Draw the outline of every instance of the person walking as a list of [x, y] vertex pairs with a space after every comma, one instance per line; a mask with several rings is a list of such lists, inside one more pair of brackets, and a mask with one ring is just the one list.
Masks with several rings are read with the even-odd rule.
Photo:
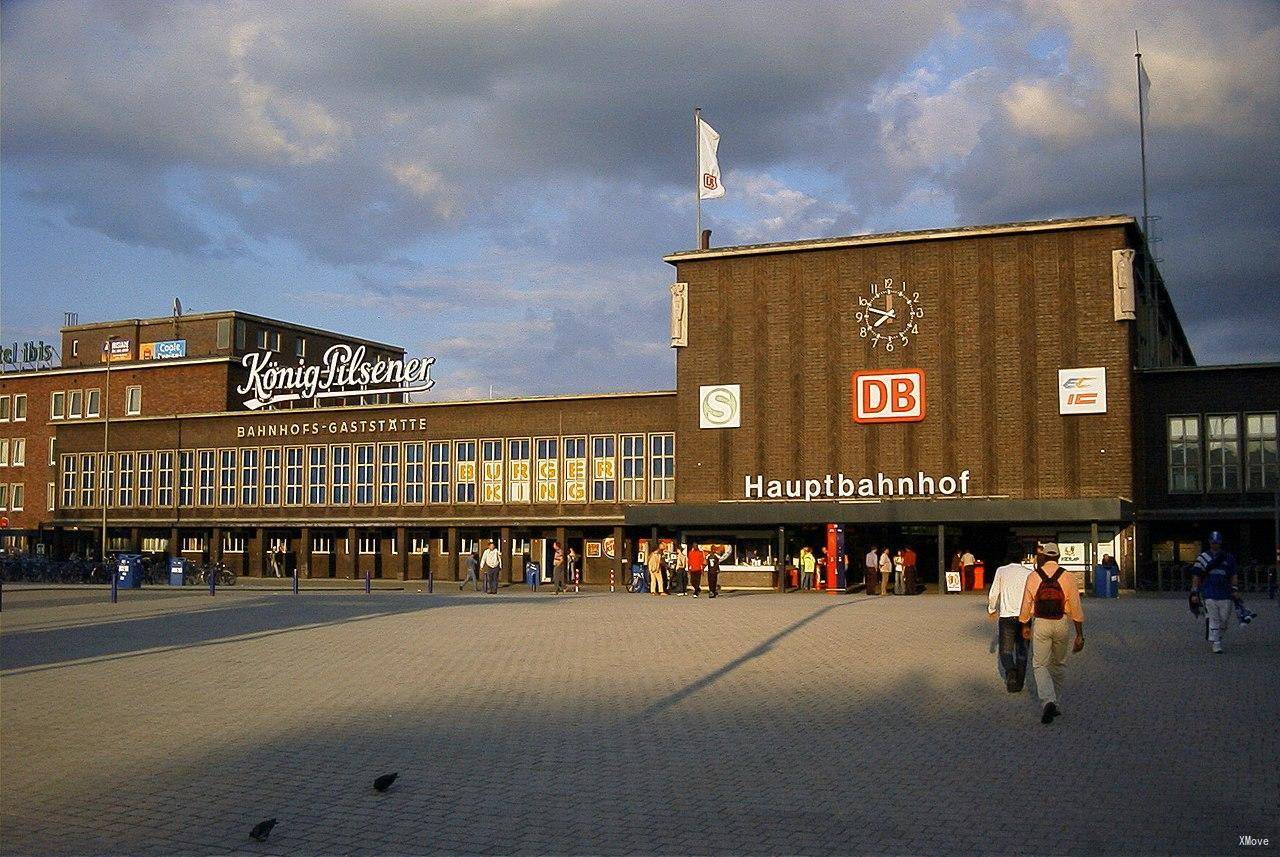
[[487, 594], [497, 594], [499, 574], [502, 564], [501, 555], [494, 540], [490, 540], [488, 547], [481, 556], [480, 565], [485, 578], [485, 590]]
[[688, 551], [687, 558], [688, 568], [692, 583], [693, 597], [698, 598], [700, 593], [701, 581], [705, 563], [705, 554], [696, 544]]
[[566, 574], [565, 559], [564, 551], [558, 541], [553, 543], [553, 581], [555, 594], [561, 594], [565, 587]]
[[1243, 604], [1238, 589], [1236, 562], [1234, 556], [1222, 548], [1222, 536], [1218, 531], [1210, 533], [1208, 550], [1201, 553], [1193, 563], [1190, 600], [1193, 608], [1203, 605], [1208, 621], [1208, 636], [1212, 653], [1223, 653], [1223, 643], [1233, 606]]
[[1010, 548], [1005, 564], [997, 568], [989, 591], [988, 608], [989, 616], [998, 621], [998, 636], [999, 656], [1008, 692], [1013, 693], [1022, 691], [1024, 685], [1027, 659], [1027, 644], [1021, 633], [1020, 616], [1023, 597], [1026, 590], [1027, 578], [1031, 575], [1033, 558], [1017, 546]]
[[905, 586], [906, 594], [911, 595], [917, 594], [919, 590], [917, 565], [918, 561], [918, 556], [912, 547], [909, 545], [903, 548], [902, 553], [906, 579]]
[[647, 559], [647, 566], [649, 581], [649, 593], [656, 596], [666, 594], [663, 572], [663, 556], [657, 541], [651, 544]]
[[814, 572], [816, 563], [810, 548], [802, 547], [799, 559], [800, 571], [800, 582], [799, 589], [806, 590], [812, 589], [813, 585]]
[[474, 548], [467, 555], [466, 562], [467, 574], [463, 581], [460, 582], [459, 587], [460, 591], [464, 590], [467, 583], [472, 581], [475, 591], [480, 591], [479, 568], [479, 556]]
[[1032, 660], [1038, 695], [1042, 705], [1041, 723], [1049, 724], [1061, 713], [1060, 700], [1064, 678], [1070, 625], [1075, 624], [1075, 636], [1071, 651], [1078, 653], [1084, 648], [1083, 615], [1079, 592], [1074, 576], [1066, 573], [1058, 564], [1059, 550], [1056, 543], [1048, 542], [1041, 545], [1037, 555], [1035, 573], [1028, 575], [1019, 615], [1024, 640], [1033, 640]]
[[713, 546], [707, 553], [706, 560], [706, 569], [707, 573], [709, 598], [716, 598], [719, 592], [718, 577], [721, 561], [717, 546]]
[[873, 544], [870, 548], [864, 559], [864, 568], [865, 590], [868, 595], [873, 594], [875, 586], [879, 579], [879, 560], [877, 546]]
[[894, 595], [905, 595], [905, 560], [903, 551], [900, 548], [894, 555], [893, 559], [894, 575]]
[[682, 543], [675, 556], [675, 568], [676, 578], [675, 585], [678, 596], [683, 596], [687, 594], [688, 584], [688, 565], [687, 544]]
[[960, 561], [962, 572], [962, 589], [965, 591], [972, 591], [975, 587], [975, 575], [976, 559], [972, 552], [966, 549], [961, 556]]
[[880, 555], [878, 561], [878, 566], [880, 581], [880, 595], [884, 596], [888, 594], [888, 589], [892, 572], [892, 558], [890, 549], [886, 546]]
[[577, 553], [575, 548], [570, 547], [568, 552], [566, 564], [567, 581], [573, 583], [576, 591], [582, 579], [582, 566], [580, 557]]

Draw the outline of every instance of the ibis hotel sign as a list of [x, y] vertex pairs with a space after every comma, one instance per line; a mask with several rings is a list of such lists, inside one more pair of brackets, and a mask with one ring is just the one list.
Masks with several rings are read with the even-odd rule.
[[368, 361], [365, 346], [354, 347], [340, 343], [326, 350], [319, 364], [288, 366], [278, 363], [271, 352], [251, 352], [242, 357], [242, 364], [248, 371], [248, 380], [236, 389], [239, 394], [250, 396], [244, 402], [246, 409], [257, 409], [282, 402], [346, 397], [356, 395], [401, 394], [426, 391], [435, 385], [430, 372], [436, 358], [424, 358]]

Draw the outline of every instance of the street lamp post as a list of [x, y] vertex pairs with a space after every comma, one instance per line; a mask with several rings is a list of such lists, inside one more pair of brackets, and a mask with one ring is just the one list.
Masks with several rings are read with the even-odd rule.
[[111, 364], [113, 357], [113, 346], [118, 337], [111, 335], [104, 344], [104, 352], [106, 363], [106, 368], [102, 409], [103, 421], [103, 454], [100, 478], [102, 486], [101, 499], [101, 539], [100, 560], [107, 569], [107, 546], [108, 484], [107, 475], [109, 435], [110, 381]]

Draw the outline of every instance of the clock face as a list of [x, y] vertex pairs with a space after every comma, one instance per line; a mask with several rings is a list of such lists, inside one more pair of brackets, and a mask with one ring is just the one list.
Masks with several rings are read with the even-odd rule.
[[907, 346], [913, 337], [919, 333], [918, 321], [924, 316], [918, 292], [909, 291], [905, 281], [896, 283], [891, 277], [879, 283], [872, 283], [869, 288], [869, 296], [859, 296], [859, 310], [856, 315], [860, 336], [869, 341], [872, 348], [882, 347], [888, 352]]

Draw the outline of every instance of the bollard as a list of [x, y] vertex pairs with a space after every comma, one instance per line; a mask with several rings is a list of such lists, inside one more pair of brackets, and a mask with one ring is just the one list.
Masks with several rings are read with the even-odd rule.
[[611, 593], [615, 591], [615, 572], [611, 567], [610, 572], [610, 591]]
[[368, 570], [366, 570], [365, 575], [365, 584], [364, 588], [365, 594], [371, 594], [371, 572]]
[[208, 587], [210, 596], [215, 596], [216, 592], [217, 573], [216, 569], [211, 569], [206, 572], [208, 577]]
[[292, 574], [292, 591], [295, 595], [299, 594], [299, 578], [298, 569], [295, 567]]
[[119, 575], [118, 572], [113, 572], [111, 577], [110, 600], [112, 604], [117, 603], [118, 599], [118, 579]]
[[426, 577], [427, 591], [428, 594], [433, 594], [433, 577], [432, 573], [429, 568], [426, 573]]

